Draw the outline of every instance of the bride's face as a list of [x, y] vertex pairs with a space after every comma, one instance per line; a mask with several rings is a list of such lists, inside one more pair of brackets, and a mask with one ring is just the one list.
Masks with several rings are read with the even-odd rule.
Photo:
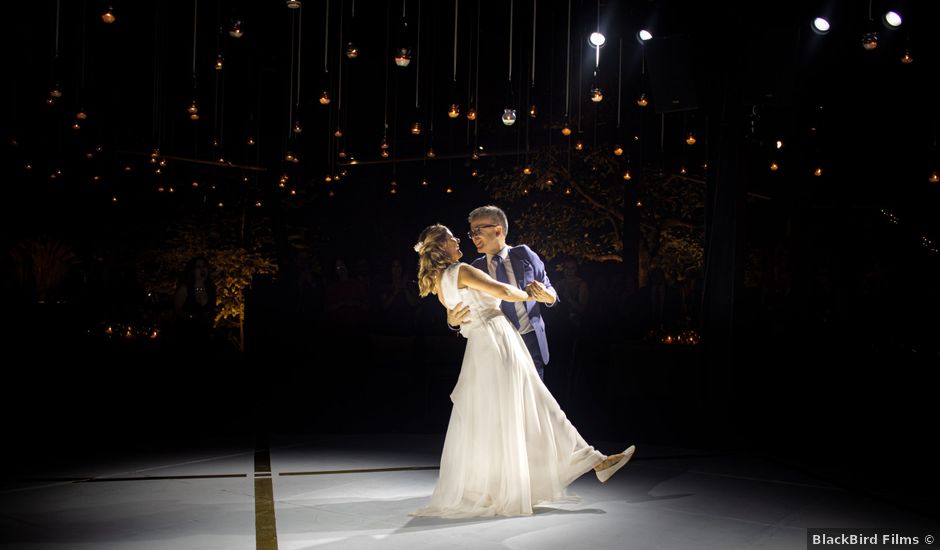
[[448, 231], [446, 240], [444, 246], [445, 250], [453, 261], [458, 261], [463, 255], [459, 245], [461, 240]]

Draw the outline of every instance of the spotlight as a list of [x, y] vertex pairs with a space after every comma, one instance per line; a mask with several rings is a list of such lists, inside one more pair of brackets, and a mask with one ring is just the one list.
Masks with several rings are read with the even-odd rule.
[[894, 11], [887, 11], [883, 17], [883, 21], [886, 27], [890, 29], [896, 29], [901, 26], [902, 22], [902, 18], [900, 14]]
[[594, 47], [600, 47], [604, 45], [606, 41], [605, 37], [602, 33], [598, 32], [592, 32], [589, 38], [590, 43]]
[[813, 20], [812, 24], [812, 28], [815, 33], [821, 35], [827, 34], [830, 30], [830, 24], [828, 20], [822, 17], [818, 17]]
[[651, 32], [645, 29], [641, 29], [637, 34], [637, 38], [641, 45], [653, 38], [653, 36]]

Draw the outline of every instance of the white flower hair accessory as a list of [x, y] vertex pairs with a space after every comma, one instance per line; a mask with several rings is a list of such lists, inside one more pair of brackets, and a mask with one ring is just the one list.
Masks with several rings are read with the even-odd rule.
[[414, 251], [420, 254], [422, 250], [424, 243], [422, 240], [414, 245]]

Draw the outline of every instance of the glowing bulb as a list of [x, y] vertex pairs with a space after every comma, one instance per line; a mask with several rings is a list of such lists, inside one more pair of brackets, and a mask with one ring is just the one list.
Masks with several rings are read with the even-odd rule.
[[472, 121], [476, 120], [477, 116], [477, 112], [473, 107], [469, 108], [466, 115], [468, 120]]
[[359, 49], [354, 43], [350, 42], [347, 45], [345, 53], [348, 59], [353, 59], [357, 58], [359, 54]]
[[412, 125], [411, 130], [411, 134], [414, 135], [420, 135], [422, 130], [422, 126], [420, 122], [416, 122]]
[[449, 108], [447, 113], [449, 118], [456, 118], [460, 115], [459, 105], [455, 103], [451, 104]]
[[115, 22], [116, 18], [113, 12], [113, 7], [109, 6], [105, 12], [101, 14], [101, 18], [103, 22], [107, 24], [111, 24]]
[[327, 90], [323, 90], [320, 95], [319, 98], [319, 103], [323, 105], [328, 105], [331, 101], [331, 99], [328, 91]]
[[515, 123], [516, 119], [516, 113], [515, 109], [506, 108], [503, 113], [501, 119], [504, 125], [511, 126]]
[[570, 136], [572, 132], [571, 128], [566, 124], [561, 128], [561, 133], [565, 136]]
[[411, 61], [410, 48], [398, 48], [394, 57], [394, 61], [396, 65], [403, 68], [409, 66]]
[[623, 152], [623, 148], [618, 145], [616, 145], [613, 151], [614, 155], [617, 156], [622, 156]]
[[636, 102], [638, 106], [643, 107], [644, 107], [648, 106], [649, 102], [647, 95], [645, 93], [641, 93]]
[[685, 140], [688, 145], [694, 145], [697, 141], [693, 133], [690, 132]]
[[603, 46], [606, 41], [605, 37], [602, 33], [598, 32], [592, 32], [589, 38], [591, 45], [595, 47], [599, 47]]
[[604, 97], [602, 92], [600, 88], [596, 87], [591, 90], [591, 101], [597, 103], [601, 102]]
[[241, 21], [235, 21], [229, 31], [229, 35], [234, 38], [240, 38], [243, 36], [243, 32], [241, 28]]

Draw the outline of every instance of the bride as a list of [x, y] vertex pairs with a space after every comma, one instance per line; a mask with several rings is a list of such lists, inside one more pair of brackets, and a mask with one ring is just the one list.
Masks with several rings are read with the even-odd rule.
[[632, 458], [635, 446], [615, 455], [606, 456], [587, 444], [567, 418], [540, 378], [522, 338], [500, 309], [500, 301], [518, 302], [532, 299], [524, 290], [496, 281], [482, 271], [460, 262], [459, 240], [444, 225], [436, 224], [423, 230], [415, 247], [419, 255], [419, 290], [422, 297], [434, 293], [447, 309], [461, 302], [470, 307], [472, 322], [462, 326], [461, 333], [468, 340], [458, 381], [450, 397], [453, 404], [441, 459], [439, 478], [428, 505], [414, 512], [415, 516], [465, 517], [530, 515], [534, 506], [566, 498], [565, 488], [584, 473], [594, 468], [599, 481], [605, 482]]

